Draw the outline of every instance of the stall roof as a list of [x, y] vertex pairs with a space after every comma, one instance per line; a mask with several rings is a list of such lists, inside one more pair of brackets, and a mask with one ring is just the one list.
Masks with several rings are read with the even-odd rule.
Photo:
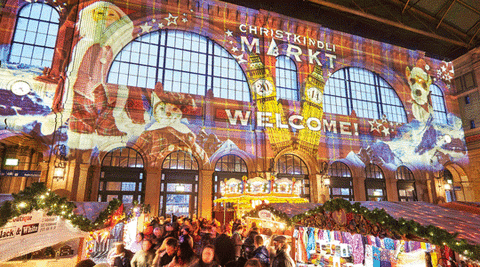
[[317, 207], [323, 205], [319, 203], [272, 203], [268, 205], [276, 210], [285, 214], [290, 218], [291, 218], [297, 215], [304, 213]]
[[369, 201], [367, 202], [360, 202], [362, 207], [363, 206], [371, 210], [376, 208], [385, 210], [390, 215], [396, 219], [403, 218], [409, 220], [413, 220], [424, 226], [432, 225], [445, 230], [451, 233], [459, 233], [458, 238], [463, 239], [474, 244], [480, 244], [480, 215], [465, 211], [445, 207], [425, 202], [377, 202]]

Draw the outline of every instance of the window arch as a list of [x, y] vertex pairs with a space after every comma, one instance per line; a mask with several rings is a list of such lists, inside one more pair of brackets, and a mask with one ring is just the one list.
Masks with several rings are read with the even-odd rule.
[[155, 88], [156, 82], [161, 82], [165, 91], [177, 92], [200, 95], [205, 95], [207, 90], [212, 88], [215, 97], [245, 101], [250, 101], [249, 87], [245, 74], [235, 59], [221, 46], [206, 37], [194, 33], [175, 30], [161, 30], [140, 36], [125, 46], [117, 56], [112, 64], [107, 80], [110, 83], [148, 88]]
[[366, 191], [367, 201], [387, 201], [386, 186], [384, 174], [380, 167], [375, 164], [368, 164], [365, 169], [366, 176], [365, 183], [365, 187]]
[[328, 174], [330, 177], [330, 185], [329, 190], [331, 199], [336, 198], [343, 198], [350, 201], [354, 201], [353, 180], [352, 175], [350, 170], [348, 166], [344, 163], [337, 161], [331, 164], [328, 169]]
[[353, 67], [349, 67], [338, 70], [330, 76], [325, 85], [324, 100], [324, 109], [326, 113], [330, 113], [346, 115], [350, 115], [354, 109], [358, 117], [374, 119], [381, 119], [384, 114], [389, 121], [403, 123], [407, 123], [407, 115], [403, 105], [394, 89], [382, 78], [378, 75], [370, 71], [364, 69]]
[[294, 60], [286, 56], [282, 55], [276, 58], [276, 68], [275, 66], [276, 74], [276, 79], [277, 99], [281, 99], [294, 100], [298, 101], [299, 97], [298, 85], [297, 76], [297, 68]]
[[308, 170], [306, 165], [303, 160], [299, 157], [293, 154], [284, 154], [278, 158], [277, 165], [277, 178], [287, 178], [291, 179], [295, 178], [297, 183], [301, 183], [302, 192], [301, 196], [310, 199], [310, 182], [308, 176]]
[[[235, 178], [241, 180], [243, 176], [248, 176], [248, 171], [247, 166], [244, 160], [240, 157], [236, 155], [231, 154], [220, 157], [217, 161], [215, 165], [215, 171], [213, 175], [212, 187], [212, 199], [213, 201], [218, 198], [221, 198], [220, 186], [222, 181], [226, 179]], [[218, 211], [222, 212], [224, 211], [220, 208], [224, 205], [221, 203], [214, 204], [214, 211]], [[229, 205], [232, 203], [227, 203], [226, 206], [227, 209], [232, 209], [234, 205]]]
[[411, 170], [405, 166], [399, 166], [395, 172], [395, 177], [397, 180], [397, 188], [399, 201], [405, 202], [408, 201], [417, 201], [417, 196], [415, 186], [415, 181], [414, 176]]
[[176, 151], [168, 155], [165, 159], [162, 165], [162, 170], [160, 194], [159, 207], [159, 213], [163, 215], [168, 214], [174, 214], [178, 216], [186, 216], [190, 217], [198, 212], [198, 195], [199, 177], [198, 164], [195, 158], [189, 153], [185, 151]]
[[433, 111], [433, 116], [435, 121], [439, 123], [446, 124], [447, 124], [447, 113], [445, 101], [443, 93], [439, 86], [432, 84], [430, 87], [431, 96]]
[[9, 62], [14, 63], [21, 63], [41, 67], [51, 67], [59, 25], [59, 13], [55, 8], [47, 4], [41, 3], [32, 3], [24, 6], [18, 13], [16, 25], [9, 56]]
[[120, 199], [125, 203], [131, 203], [134, 201], [142, 201], [144, 197], [145, 177], [143, 157], [135, 150], [128, 147], [122, 147], [113, 150], [107, 153], [102, 160], [99, 189], [98, 194], [98, 201], [110, 201], [114, 198]]
[[190, 170], [198, 170], [198, 164], [195, 158], [191, 154], [184, 151], [175, 151], [177, 152], [173, 152], [166, 157], [163, 162], [162, 167], [164, 169], [169, 169]]
[[234, 155], [225, 155], [218, 159], [218, 160], [215, 166], [215, 171], [220, 172], [241, 172], [245, 173], [249, 171], [247, 171], [247, 166], [245, 162], [241, 157]]

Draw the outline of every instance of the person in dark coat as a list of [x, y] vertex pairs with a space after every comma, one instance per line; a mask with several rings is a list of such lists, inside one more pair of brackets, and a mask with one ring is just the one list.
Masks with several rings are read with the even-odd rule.
[[243, 244], [242, 248], [244, 252], [244, 257], [247, 259], [249, 259], [253, 257], [253, 252], [255, 248], [254, 243], [254, 239], [257, 234], [258, 236], [258, 229], [255, 225], [250, 231]]
[[165, 239], [161, 247], [156, 251], [156, 255], [153, 262], [154, 267], [160, 267], [167, 266], [172, 261], [175, 256], [177, 252], [178, 246], [178, 240], [172, 237], [167, 237], [169, 238]]
[[278, 236], [273, 239], [275, 248], [276, 250], [276, 255], [272, 262], [272, 267], [294, 267], [295, 265], [293, 260], [290, 256], [287, 250], [288, 250], [288, 245], [286, 242], [286, 237], [282, 236]]
[[221, 234], [216, 238], [214, 243], [215, 251], [216, 256], [219, 262], [218, 262], [222, 267], [227, 265], [227, 263], [235, 261], [235, 246], [233, 242], [230, 237], [226, 234], [226, 230], [225, 226], [222, 226], [221, 230]]
[[269, 253], [267, 249], [263, 244], [263, 239], [261, 235], [257, 235], [254, 239], [255, 250], [253, 252], [253, 258], [254, 258], [258, 259], [261, 263], [263, 267], [269, 267], [270, 265], [270, 260]]

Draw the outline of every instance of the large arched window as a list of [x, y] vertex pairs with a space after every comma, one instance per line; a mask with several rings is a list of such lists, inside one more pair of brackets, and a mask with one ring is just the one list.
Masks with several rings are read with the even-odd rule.
[[161, 82], [165, 91], [176, 92], [200, 95], [205, 95], [208, 89], [212, 89], [215, 97], [235, 100], [250, 101], [249, 87], [244, 73], [237, 61], [222, 47], [206, 37], [193, 33], [174, 30], [164, 30], [146, 34], [137, 38], [124, 47], [116, 57], [111, 67], [107, 81], [110, 83], [147, 88], [154, 88], [157, 82]]
[[417, 196], [415, 186], [415, 180], [413, 174], [411, 170], [405, 166], [399, 166], [396, 171], [395, 173], [395, 177], [397, 180], [397, 188], [399, 201], [405, 202], [408, 201], [417, 201]]
[[183, 151], [176, 151], [168, 155], [165, 159], [162, 165], [162, 170], [159, 209], [159, 214], [174, 214], [178, 216], [185, 216], [190, 217], [198, 212], [198, 182], [199, 177], [198, 164], [195, 158], [190, 153]]
[[367, 201], [387, 201], [386, 185], [385, 178], [383, 173], [380, 167], [374, 164], [368, 164], [365, 169], [366, 174], [365, 185]]
[[135, 200], [139, 202], [143, 202], [145, 187], [145, 182], [144, 161], [140, 154], [132, 148], [122, 147], [113, 150], [106, 154], [102, 161], [100, 180], [98, 195], [98, 201], [110, 201], [114, 198], [117, 198], [121, 200], [125, 203], [131, 203]]
[[50, 67], [52, 62], [57, 36], [59, 25], [59, 14], [55, 8], [47, 4], [41, 3], [32, 3], [24, 6], [19, 12], [9, 56], [9, 62], [14, 63], [21, 63], [41, 67]]
[[310, 200], [310, 183], [308, 175], [308, 170], [306, 165], [302, 159], [295, 155], [291, 154], [285, 154], [280, 156], [277, 162], [277, 178], [286, 178], [291, 179], [295, 178], [296, 183], [301, 183], [302, 193], [301, 191], [301, 196], [306, 198]]
[[[215, 171], [213, 175], [212, 190], [212, 199], [214, 200], [221, 197], [220, 187], [222, 180], [234, 178], [241, 180], [243, 176], [248, 176], [248, 172], [246, 162], [240, 157], [235, 155], [229, 154], [231, 155], [226, 155], [219, 158], [215, 165]], [[221, 205], [215, 205], [216, 210], [221, 209]], [[229, 208], [228, 204], [226, 208]]]
[[374, 119], [381, 119], [384, 114], [389, 121], [403, 123], [407, 123], [407, 116], [403, 105], [395, 91], [388, 83], [377, 74], [361, 68], [348, 67], [339, 70], [330, 76], [326, 82], [324, 96], [324, 109], [325, 113], [330, 113], [346, 115], [350, 115], [354, 109], [358, 117]]
[[298, 101], [299, 97], [297, 96], [299, 95], [297, 77], [297, 68], [294, 61], [290, 58], [286, 56], [282, 55], [276, 58], [276, 82], [277, 98], [280, 99], [294, 100]]
[[343, 198], [350, 201], [354, 201], [353, 180], [352, 175], [349, 168], [346, 164], [337, 161], [332, 163], [328, 169], [328, 174], [330, 177], [330, 186], [329, 190], [331, 199], [336, 198]]
[[446, 124], [447, 124], [447, 113], [444, 96], [442, 91], [437, 85], [433, 84], [430, 87], [431, 96], [433, 111], [433, 116], [435, 121], [439, 123]]

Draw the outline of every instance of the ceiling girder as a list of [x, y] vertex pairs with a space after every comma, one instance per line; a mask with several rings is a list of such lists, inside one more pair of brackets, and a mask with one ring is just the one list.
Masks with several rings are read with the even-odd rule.
[[[322, 0], [306, 0], [309, 2], [335, 9], [344, 12], [352, 14], [372, 20], [402, 29], [433, 38], [447, 42], [456, 45], [468, 48], [470, 48], [469, 44], [463, 41], [459, 41], [449, 38], [433, 33], [428, 32], [408, 26], [398, 22], [396, 22], [367, 13], [349, 8], [341, 5], [335, 4], [334, 3]], [[397, 0], [391, 0], [394, 1], [399, 1]]]

